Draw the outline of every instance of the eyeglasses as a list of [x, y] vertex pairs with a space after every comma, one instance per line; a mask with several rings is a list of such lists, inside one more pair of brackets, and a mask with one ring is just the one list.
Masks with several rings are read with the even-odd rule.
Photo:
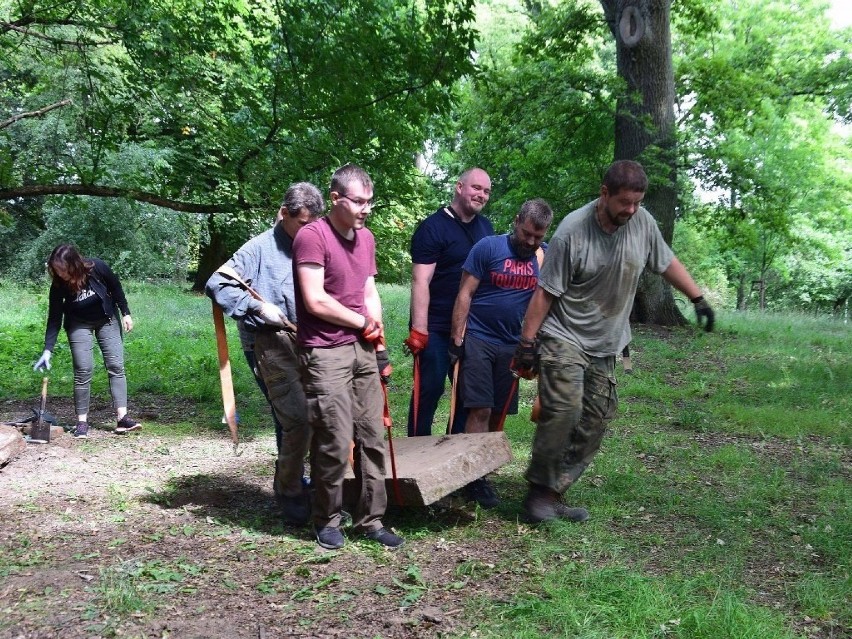
[[349, 200], [356, 207], [360, 210], [368, 209], [372, 209], [374, 203], [374, 199], [365, 200], [352, 198], [344, 194], [339, 194], [339, 197]]

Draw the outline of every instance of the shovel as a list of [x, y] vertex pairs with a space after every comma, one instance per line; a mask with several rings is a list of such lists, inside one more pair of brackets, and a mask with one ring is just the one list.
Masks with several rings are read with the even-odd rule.
[[50, 439], [51, 427], [50, 423], [44, 419], [47, 393], [47, 389], [49, 378], [45, 376], [42, 381], [41, 400], [40, 409], [36, 420], [33, 424], [30, 431], [30, 442], [35, 443], [49, 443]]

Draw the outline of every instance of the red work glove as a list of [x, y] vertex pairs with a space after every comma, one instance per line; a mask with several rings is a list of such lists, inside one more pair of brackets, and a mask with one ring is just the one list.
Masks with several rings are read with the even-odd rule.
[[408, 337], [404, 341], [403, 346], [405, 351], [413, 356], [415, 356], [422, 352], [428, 345], [428, 334], [424, 333], [412, 328]]
[[364, 325], [362, 327], [362, 337], [367, 341], [374, 344], [378, 343], [383, 337], [383, 327], [382, 323], [366, 316], [365, 317]]

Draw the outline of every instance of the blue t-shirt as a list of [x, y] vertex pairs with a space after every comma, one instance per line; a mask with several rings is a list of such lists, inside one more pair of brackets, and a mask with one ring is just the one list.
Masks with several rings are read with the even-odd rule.
[[449, 333], [451, 326], [451, 314], [459, 288], [463, 263], [474, 244], [482, 238], [493, 235], [494, 231], [491, 222], [481, 214], [476, 215], [469, 223], [463, 223], [449, 206], [439, 209], [422, 221], [413, 234], [411, 242], [411, 261], [416, 264], [435, 264], [435, 270], [429, 286], [430, 300], [427, 319], [429, 331]]
[[471, 302], [466, 333], [487, 342], [500, 345], [513, 346], [518, 343], [523, 319], [538, 281], [539, 265], [535, 254], [525, 259], [518, 258], [512, 248], [508, 234], [483, 238], [472, 248], [462, 269], [478, 279], [479, 284]]

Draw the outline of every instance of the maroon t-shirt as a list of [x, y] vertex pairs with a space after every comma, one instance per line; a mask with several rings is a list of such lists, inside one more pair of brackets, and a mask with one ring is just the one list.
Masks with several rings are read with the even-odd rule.
[[[365, 285], [368, 278], [377, 274], [375, 255], [375, 239], [371, 232], [365, 228], [355, 231], [355, 239], [347, 240], [336, 231], [327, 218], [322, 218], [303, 227], [296, 236], [293, 243], [293, 261], [296, 268], [304, 264], [316, 264], [324, 267], [324, 286], [326, 293], [348, 308], [360, 314], [366, 315], [365, 296]], [[308, 312], [304, 302], [298, 275], [295, 279], [296, 310], [298, 325], [297, 337], [300, 347], [330, 347], [353, 343], [360, 337], [360, 329], [345, 327], [330, 323]]]

